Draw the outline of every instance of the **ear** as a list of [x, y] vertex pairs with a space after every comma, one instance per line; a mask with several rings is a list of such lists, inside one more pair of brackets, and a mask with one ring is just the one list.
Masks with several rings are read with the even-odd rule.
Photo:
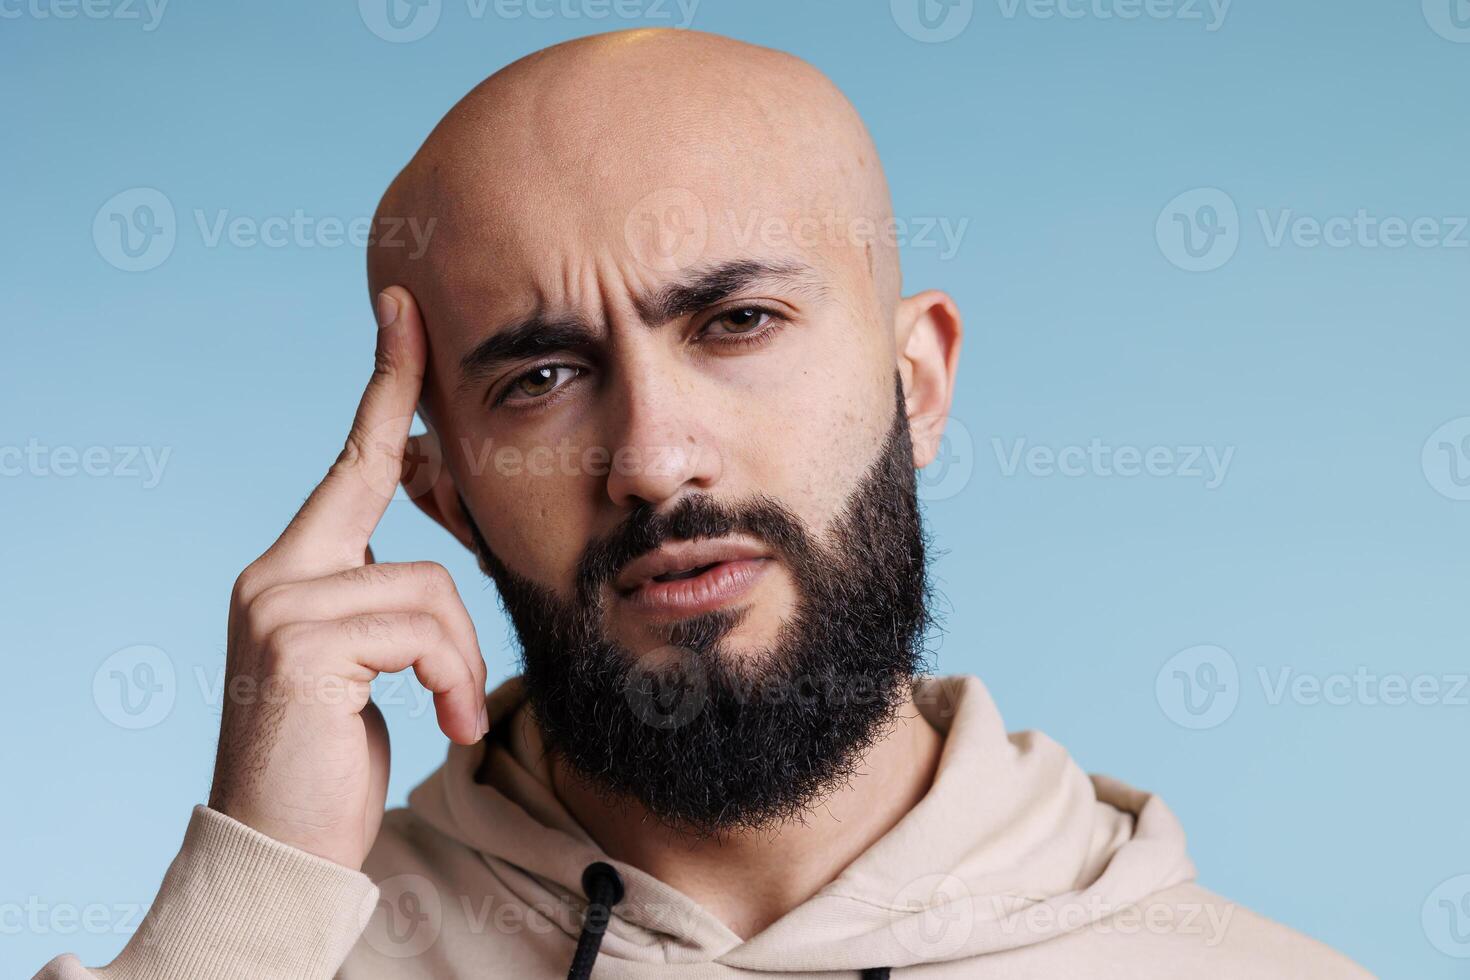
[[895, 311], [895, 333], [898, 368], [902, 381], [914, 450], [914, 464], [917, 469], [926, 466], [937, 457], [951, 404], [963, 334], [961, 318], [954, 300], [943, 291], [929, 290], [900, 300]]
[[457, 539], [468, 549], [474, 550], [472, 532], [459, 506], [457, 490], [448, 467], [444, 463], [442, 448], [437, 434], [431, 430], [408, 438], [405, 450], [403, 470], [401, 481], [407, 494], [423, 512]]

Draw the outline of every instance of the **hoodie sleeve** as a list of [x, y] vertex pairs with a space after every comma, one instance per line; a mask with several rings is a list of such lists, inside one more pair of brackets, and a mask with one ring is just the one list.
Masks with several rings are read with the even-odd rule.
[[122, 952], [106, 967], [86, 968], [73, 955], [62, 955], [44, 966], [35, 980], [149, 980], [186, 977], [192, 980], [310, 980], [333, 977], [361, 933], [378, 899], [378, 889], [368, 876], [277, 841], [217, 811], [201, 805], [195, 807], [180, 850], [170, 866], [151, 908]]

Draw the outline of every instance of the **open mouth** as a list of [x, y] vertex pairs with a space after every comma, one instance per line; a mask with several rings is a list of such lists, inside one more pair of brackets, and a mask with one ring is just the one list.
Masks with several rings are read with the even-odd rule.
[[645, 579], [630, 589], [620, 590], [620, 595], [642, 614], [656, 619], [688, 617], [728, 606], [747, 596], [774, 563], [772, 558], [761, 556], [732, 558], [664, 572]]
[[723, 562], [713, 562], [685, 570], [665, 573], [653, 577], [650, 581], [661, 582], [667, 582], [694, 578], [715, 567]]

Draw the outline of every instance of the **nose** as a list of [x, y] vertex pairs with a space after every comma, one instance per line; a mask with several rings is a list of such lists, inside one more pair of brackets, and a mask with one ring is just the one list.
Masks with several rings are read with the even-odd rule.
[[606, 490], [613, 503], [623, 509], [645, 504], [661, 509], [680, 494], [692, 490], [710, 490], [719, 482], [723, 463], [713, 433], [703, 423], [705, 408], [694, 381], [680, 378], [673, 366], [640, 365], [639, 369], [622, 372], [608, 405], [608, 430], [611, 455]]

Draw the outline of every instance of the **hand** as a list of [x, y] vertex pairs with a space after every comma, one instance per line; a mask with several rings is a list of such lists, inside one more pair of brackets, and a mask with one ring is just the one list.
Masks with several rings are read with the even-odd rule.
[[427, 343], [414, 298], [400, 286], [380, 294], [376, 363], [341, 455], [274, 545], [241, 573], [230, 602], [225, 697], [210, 806], [277, 840], [355, 869], [360, 868], [381, 824], [388, 780], [389, 746], [383, 717], [369, 699], [369, 683], [381, 672], [411, 668], [433, 697], [440, 728], [452, 741], [472, 745], [485, 733], [484, 695], [486, 668], [472, 623], [448, 571], [436, 563], [375, 564], [368, 543], [402, 475], [406, 441], [425, 372]]

